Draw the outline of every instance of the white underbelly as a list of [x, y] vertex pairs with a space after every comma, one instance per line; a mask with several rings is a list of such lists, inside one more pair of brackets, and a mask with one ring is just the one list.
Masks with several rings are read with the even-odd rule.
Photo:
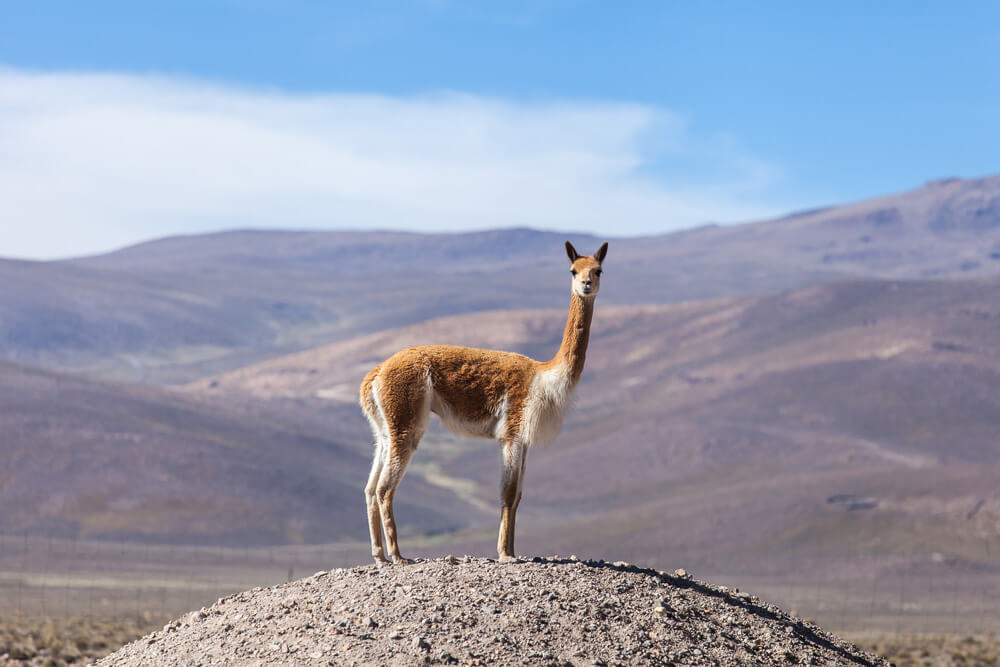
[[451, 432], [459, 435], [471, 437], [483, 437], [501, 439], [505, 436], [507, 404], [506, 398], [493, 414], [485, 419], [471, 419], [460, 414], [452, 408], [433, 391], [431, 403], [431, 411], [438, 415], [443, 425]]

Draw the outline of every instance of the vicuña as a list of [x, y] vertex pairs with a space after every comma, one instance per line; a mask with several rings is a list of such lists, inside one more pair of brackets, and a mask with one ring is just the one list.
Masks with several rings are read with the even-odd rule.
[[595, 300], [608, 244], [604, 243], [593, 256], [580, 255], [567, 240], [566, 249], [571, 265], [572, 282], [569, 314], [561, 346], [551, 361], [539, 362], [522, 355], [507, 352], [445, 345], [405, 348], [371, 370], [361, 384], [360, 403], [371, 424], [376, 439], [373, 463], [365, 491], [373, 557], [378, 564], [388, 563], [381, 536], [384, 529], [389, 554], [395, 563], [407, 562], [400, 553], [393, 513], [394, 495], [409, 462], [428, 426], [430, 412], [437, 414], [447, 428], [456, 434], [497, 439], [501, 445], [502, 464], [501, 497], [502, 506], [497, 549], [501, 561], [514, 559], [515, 516], [521, 497], [527, 451], [532, 445], [549, 443], [557, 437], [573, 391], [583, 371]]

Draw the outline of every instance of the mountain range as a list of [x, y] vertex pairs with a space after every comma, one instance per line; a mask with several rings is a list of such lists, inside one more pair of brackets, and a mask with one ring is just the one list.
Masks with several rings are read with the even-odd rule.
[[[804, 559], [832, 568], [844, 553], [871, 555], [907, 552], [917, 564], [942, 555], [957, 568], [1000, 568], [1000, 549], [982, 550], [1000, 526], [1000, 457], [995, 440], [1000, 418], [1000, 176], [933, 182], [911, 192], [759, 222], [611, 241], [584, 377], [559, 440], [530, 454], [518, 541], [527, 552], [577, 552], [655, 563], [667, 553], [717, 570], [774, 574]], [[0, 385], [1, 531], [186, 543], [259, 544], [367, 540], [361, 491], [371, 454], [371, 436], [356, 404], [358, 383], [370, 367], [403, 346], [442, 342], [512, 350], [543, 359], [555, 353], [565, 322], [569, 279], [560, 233], [513, 229], [464, 234], [239, 231], [157, 240], [105, 255], [55, 262], [0, 261]], [[488, 553], [496, 539], [498, 454], [490, 442], [458, 439], [434, 424], [399, 491], [396, 514], [405, 540], [437, 535]], [[573, 233], [576, 248], [591, 253], [604, 239]]]
[[[442, 316], [494, 310], [552, 307], [560, 303], [566, 286], [556, 278], [565, 235], [523, 228], [464, 234], [416, 234], [397, 232], [313, 232], [241, 231], [161, 239], [95, 257], [53, 262], [0, 261], [0, 358], [136, 382], [177, 385], [293, 351]], [[780, 219], [734, 226], [713, 226], [650, 237], [611, 239], [610, 276], [602, 296], [603, 305], [658, 304], [771, 292], [852, 277], [911, 278], [1000, 276], [1000, 175], [980, 179], [934, 181], [914, 191], [853, 204], [797, 213]], [[603, 239], [573, 233], [577, 247], [595, 249]]]

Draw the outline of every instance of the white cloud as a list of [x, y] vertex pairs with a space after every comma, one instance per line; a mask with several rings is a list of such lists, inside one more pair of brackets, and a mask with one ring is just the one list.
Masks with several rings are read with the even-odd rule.
[[[732, 138], [694, 136], [683, 119], [663, 109], [633, 104], [576, 102], [522, 103], [453, 93], [402, 98], [370, 95], [311, 95], [244, 89], [162, 77], [72, 73], [46, 74], [0, 69], [0, 256], [46, 258], [87, 254], [158, 236], [240, 227], [295, 228], [389, 228], [423, 230], [461, 230], [520, 225], [620, 235], [661, 232], [704, 222], [746, 220], [778, 212], [779, 207], [762, 203], [779, 176], [776, 168], [745, 153]], [[679, 177], [689, 168], [697, 177]]]

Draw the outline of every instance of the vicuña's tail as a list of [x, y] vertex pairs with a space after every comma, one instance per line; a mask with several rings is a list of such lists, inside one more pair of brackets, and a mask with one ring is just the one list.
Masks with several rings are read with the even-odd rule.
[[377, 418], [378, 410], [374, 395], [373, 383], [381, 368], [381, 365], [377, 365], [368, 373], [361, 384], [360, 393], [360, 404], [362, 409], [369, 418], [373, 420]]

